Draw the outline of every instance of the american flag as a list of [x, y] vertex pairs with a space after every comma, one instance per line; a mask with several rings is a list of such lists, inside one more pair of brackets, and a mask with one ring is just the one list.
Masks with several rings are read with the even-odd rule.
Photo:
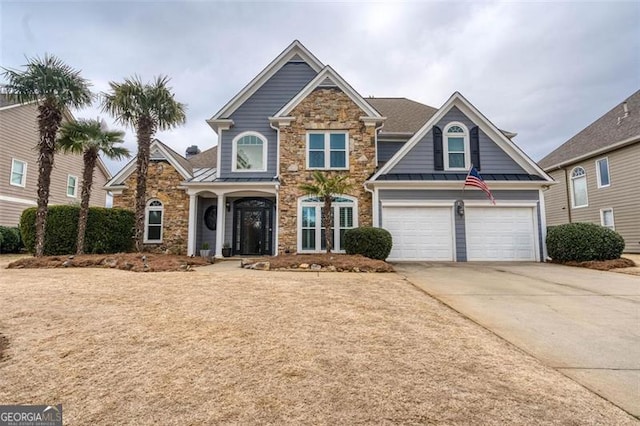
[[465, 180], [463, 188], [468, 185], [476, 187], [480, 189], [485, 192], [485, 193], [494, 205], [496, 204], [495, 200], [490, 190], [484, 181], [475, 167], [472, 167], [467, 176]]

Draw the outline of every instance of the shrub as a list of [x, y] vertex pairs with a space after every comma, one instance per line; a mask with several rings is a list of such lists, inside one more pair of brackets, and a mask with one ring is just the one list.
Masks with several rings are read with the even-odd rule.
[[[85, 253], [107, 253], [126, 252], [132, 249], [134, 221], [134, 213], [128, 210], [92, 207], [89, 210], [85, 240]], [[48, 210], [44, 251], [45, 255], [53, 255], [76, 253], [77, 227], [80, 207], [69, 205], [60, 205], [58, 206], [50, 206]], [[36, 208], [29, 208], [23, 212], [20, 222], [20, 230], [26, 249], [33, 254], [35, 250], [35, 222]]]
[[546, 243], [549, 255], [553, 260], [561, 262], [574, 261], [580, 262], [584, 261], [601, 260], [607, 260], [620, 258], [625, 245], [623, 238], [616, 232], [607, 228], [591, 223], [571, 223], [548, 228]]
[[348, 230], [345, 233], [345, 249], [347, 254], [359, 254], [372, 259], [386, 260], [392, 248], [392, 238], [390, 233], [386, 230], [381, 228], [365, 227], [361, 227]]
[[16, 227], [8, 227], [0, 226], [0, 253], [18, 253], [22, 247], [22, 241], [20, 235], [19, 229]]

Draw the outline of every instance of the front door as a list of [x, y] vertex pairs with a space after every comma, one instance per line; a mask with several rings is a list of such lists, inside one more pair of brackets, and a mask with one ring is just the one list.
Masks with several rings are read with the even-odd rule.
[[233, 250], [234, 254], [247, 255], [268, 255], [272, 254], [272, 227], [273, 203], [269, 200], [262, 198], [245, 198], [234, 202], [234, 238]]

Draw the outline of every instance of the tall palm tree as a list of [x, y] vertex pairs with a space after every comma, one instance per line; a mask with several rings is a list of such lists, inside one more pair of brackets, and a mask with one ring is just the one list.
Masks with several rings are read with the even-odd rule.
[[347, 182], [348, 175], [337, 175], [330, 178], [318, 170], [313, 173], [314, 184], [303, 184], [298, 187], [309, 195], [316, 196], [324, 201], [324, 206], [322, 216], [322, 222], [325, 229], [325, 238], [326, 252], [330, 253], [333, 246], [332, 217], [332, 211], [331, 206], [333, 197], [345, 193], [351, 188], [351, 184]]
[[83, 155], [83, 174], [80, 209], [78, 224], [77, 244], [76, 255], [84, 254], [85, 238], [94, 170], [100, 154], [110, 159], [118, 160], [129, 157], [130, 153], [126, 148], [117, 145], [124, 142], [124, 131], [108, 131], [99, 120], [80, 120], [64, 123], [61, 128], [57, 148], [63, 152]]
[[143, 83], [138, 76], [126, 79], [121, 83], [110, 82], [110, 91], [103, 94], [102, 110], [108, 112], [121, 124], [132, 127], [136, 131], [138, 147], [136, 166], [136, 186], [135, 209], [136, 226], [135, 231], [135, 242], [137, 251], [143, 251], [145, 200], [147, 181], [147, 172], [149, 161], [151, 140], [156, 131], [170, 129], [186, 122], [185, 110], [186, 106], [176, 101], [170, 87], [168, 87], [169, 78], [165, 76], [158, 76], [152, 83]]
[[42, 58], [37, 57], [28, 59], [23, 71], [3, 68], [3, 76], [8, 83], [2, 85], [3, 89], [10, 98], [22, 104], [33, 102], [38, 102], [38, 115], [39, 141], [37, 147], [39, 152], [38, 161], [39, 174], [38, 174], [35, 253], [37, 257], [43, 256], [44, 250], [44, 241], [50, 191], [50, 179], [54, 158], [56, 135], [63, 119], [63, 115], [68, 108], [77, 108], [90, 105], [92, 101], [92, 96], [89, 82], [80, 76], [80, 71], [74, 69], [55, 56], [46, 55]]

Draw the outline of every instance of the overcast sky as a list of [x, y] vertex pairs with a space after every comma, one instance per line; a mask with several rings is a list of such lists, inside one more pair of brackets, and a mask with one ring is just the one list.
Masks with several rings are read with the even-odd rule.
[[[92, 81], [94, 92], [108, 90], [108, 83], [137, 73], [146, 81], [159, 74], [169, 75], [177, 100], [187, 104], [187, 125], [156, 136], [182, 154], [188, 145], [196, 144], [203, 150], [216, 144], [216, 135], [205, 122], [288, 45], [297, 38], [325, 64], [333, 66], [362, 96], [405, 97], [439, 108], [454, 91], [459, 91], [498, 127], [519, 133], [514, 141], [536, 161], [640, 88], [640, 2], [496, 3], [492, 2], [326, 3], [249, 3], [140, 1], [84, 2], [9, 2], [1, 0], [0, 59], [2, 67], [21, 68], [26, 58], [49, 53], [57, 55]], [[76, 117], [95, 117], [100, 114], [98, 107], [75, 112]], [[135, 153], [135, 133], [127, 128], [127, 146]], [[110, 162], [109, 168], [115, 173], [122, 165]], [[102, 114], [115, 128], [112, 119]]]

